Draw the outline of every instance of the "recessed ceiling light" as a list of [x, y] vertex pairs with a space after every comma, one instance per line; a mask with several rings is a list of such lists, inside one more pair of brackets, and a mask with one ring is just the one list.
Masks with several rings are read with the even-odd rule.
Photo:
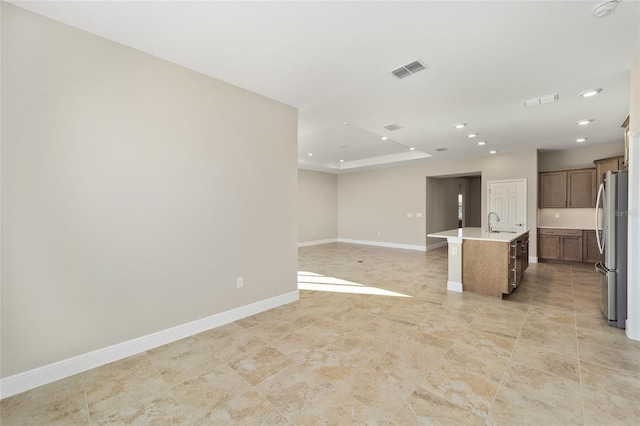
[[600, 4], [593, 9], [593, 13], [596, 18], [601, 18], [607, 16], [615, 11], [618, 4], [618, 0], [609, 0], [611, 1], [606, 1]]
[[495, 154], [498, 152], [496, 150], [492, 150], [491, 152], [490, 150], [490, 154]]
[[582, 125], [581, 126], [590, 124], [593, 120], [594, 119], [589, 119], [587, 120], [581, 120], [577, 122], [578, 125]]
[[460, 123], [453, 126], [457, 129], [461, 129], [465, 127], [466, 127], [467, 124], [465, 123]]
[[315, 154], [313, 153], [308, 153], [308, 156], [311, 157]]
[[581, 143], [586, 141], [588, 139], [586, 138], [577, 138], [576, 141], [577, 143]]
[[591, 97], [596, 95], [600, 93], [603, 89], [599, 88], [597, 89], [588, 90], [579, 94], [579, 96], [584, 97]]
[[470, 138], [474, 138], [478, 136], [478, 134], [476, 133], [472, 133], [467, 135], [469, 139]]
[[385, 136], [384, 136], [380, 138], [382, 139], [381, 140], [385, 141], [389, 138]]
[[344, 163], [345, 160], [344, 159], [340, 159], [339, 161], [340, 163]]
[[477, 144], [480, 146], [482, 146], [486, 144], [486, 141], [479, 141]]
[[414, 151], [415, 149], [415, 147], [410, 147], [409, 149], [410, 151]]

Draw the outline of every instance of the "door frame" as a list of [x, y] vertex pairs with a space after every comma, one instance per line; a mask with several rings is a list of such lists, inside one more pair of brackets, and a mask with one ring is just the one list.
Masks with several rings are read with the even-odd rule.
[[487, 181], [486, 186], [487, 195], [486, 202], [485, 215], [490, 212], [489, 208], [491, 204], [491, 195], [490, 188], [491, 184], [496, 183], [522, 182], [524, 191], [523, 195], [524, 197], [524, 203], [523, 207], [524, 213], [524, 218], [523, 229], [528, 229], [528, 221], [527, 198], [527, 178], [516, 178], [518, 179], [513, 179], [493, 180]]

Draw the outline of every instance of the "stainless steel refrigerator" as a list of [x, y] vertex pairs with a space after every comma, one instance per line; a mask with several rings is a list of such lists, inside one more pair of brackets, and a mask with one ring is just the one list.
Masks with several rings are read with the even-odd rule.
[[604, 255], [604, 261], [596, 264], [596, 269], [601, 275], [601, 310], [608, 321], [609, 325], [624, 329], [627, 316], [627, 247], [628, 191], [628, 171], [607, 171], [603, 182], [600, 186], [598, 193], [596, 207], [596, 232], [600, 253]]

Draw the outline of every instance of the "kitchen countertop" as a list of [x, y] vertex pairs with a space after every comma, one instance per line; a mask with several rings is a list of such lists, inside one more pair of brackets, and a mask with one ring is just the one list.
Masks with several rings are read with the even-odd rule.
[[442, 238], [458, 238], [470, 240], [478, 240], [500, 242], [510, 242], [530, 231], [529, 230], [519, 231], [512, 233], [505, 232], [501, 233], [497, 232], [488, 233], [485, 229], [478, 227], [466, 227], [464, 228], [452, 229], [450, 230], [428, 234], [427, 237]]
[[560, 226], [552, 226], [538, 225], [537, 228], [542, 229], [566, 229], [575, 230], [573, 229], [582, 230], [588, 230], [595, 231], [595, 227], [580, 227]]

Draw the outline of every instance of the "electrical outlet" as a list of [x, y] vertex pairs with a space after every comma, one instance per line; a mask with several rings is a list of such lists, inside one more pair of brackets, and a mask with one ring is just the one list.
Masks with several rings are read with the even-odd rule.
[[422, 213], [416, 213], [416, 217], [421, 218], [422, 217]]
[[312, 236], [315, 236], [315, 231], [312, 231], [311, 235], [312, 233]]
[[555, 213], [554, 218], [558, 219], [559, 217], [560, 219], [560, 214], [559, 213]]
[[381, 236], [381, 232], [379, 230], [377, 234], [379, 236]]
[[457, 252], [457, 247], [452, 247], [452, 255], [457, 255], [458, 251]]
[[242, 288], [244, 284], [243, 281], [243, 277], [238, 277], [237, 280], [237, 288]]

